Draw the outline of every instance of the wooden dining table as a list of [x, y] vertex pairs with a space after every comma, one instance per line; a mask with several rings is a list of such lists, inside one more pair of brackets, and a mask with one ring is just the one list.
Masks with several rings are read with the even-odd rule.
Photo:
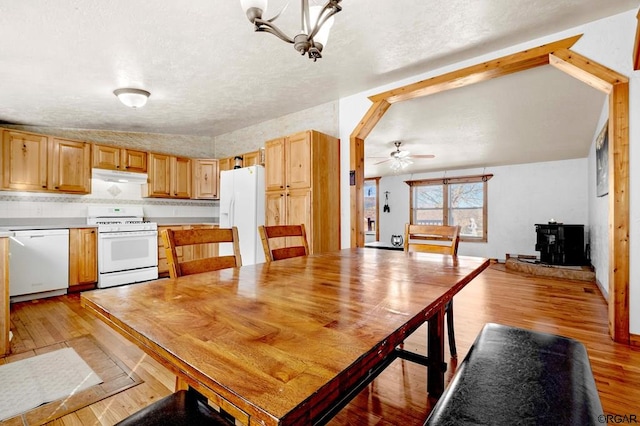
[[81, 293], [81, 304], [177, 375], [177, 388], [192, 387], [245, 425], [277, 425], [323, 424], [398, 356], [398, 346], [424, 323], [428, 321], [427, 355], [415, 355], [426, 364], [427, 391], [436, 398], [443, 392], [445, 371], [443, 338], [444, 306], [458, 292], [490, 264], [483, 258], [358, 248], [352, 248], [273, 262]]

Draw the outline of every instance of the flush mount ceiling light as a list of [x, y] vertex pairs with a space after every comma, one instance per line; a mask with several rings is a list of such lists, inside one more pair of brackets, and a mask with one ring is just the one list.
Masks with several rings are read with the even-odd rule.
[[301, 31], [293, 38], [289, 37], [272, 23], [285, 11], [287, 5], [273, 18], [266, 20], [261, 17], [267, 6], [267, 0], [240, 0], [241, 5], [251, 23], [255, 24], [255, 31], [271, 33], [286, 42], [293, 44], [295, 49], [303, 55], [307, 54], [314, 62], [322, 57], [321, 52], [328, 39], [330, 29], [334, 20], [333, 15], [341, 11], [340, 0], [330, 0], [323, 6], [309, 6], [308, 0], [301, 0]]
[[150, 94], [149, 92], [141, 89], [129, 88], [122, 88], [116, 90], [113, 92], [123, 104], [129, 107], [134, 108], [139, 108], [145, 105]]

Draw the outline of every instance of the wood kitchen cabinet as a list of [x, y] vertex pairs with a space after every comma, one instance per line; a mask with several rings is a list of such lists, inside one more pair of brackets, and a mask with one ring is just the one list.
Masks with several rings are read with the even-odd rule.
[[199, 199], [219, 199], [219, 182], [218, 159], [193, 159], [194, 193], [194, 198]]
[[91, 146], [85, 142], [69, 140], [17, 131], [9, 130], [2, 130], [2, 166], [3, 172], [2, 189], [30, 191], [52, 191], [83, 194], [90, 193], [91, 187], [90, 175], [91, 161]]
[[149, 153], [148, 158], [149, 183], [142, 186], [143, 197], [182, 198], [191, 198], [192, 192], [192, 168], [191, 159], [184, 157], [179, 157], [163, 154], [153, 153]]
[[336, 250], [340, 249], [340, 199], [339, 176], [339, 139], [311, 130], [265, 142], [266, 225], [305, 224], [310, 251], [314, 253]]
[[244, 153], [242, 156], [243, 160], [243, 164], [242, 162], [243, 167], [247, 167], [256, 165], [260, 165], [260, 152], [258, 151], [254, 151], [252, 152]]
[[42, 191], [48, 189], [47, 163], [48, 147], [48, 137], [40, 135], [10, 130], [2, 130], [2, 165], [3, 171], [2, 188], [5, 189], [29, 191]]
[[91, 146], [89, 143], [56, 138], [50, 138], [49, 159], [49, 189], [65, 192], [80, 193], [91, 193]]
[[97, 255], [97, 235], [96, 228], [73, 228], [69, 230], [69, 292], [86, 290], [88, 288], [93, 288], [98, 279]]
[[111, 146], [93, 144], [92, 165], [95, 168], [115, 170], [142, 173], [147, 173], [147, 152], [143, 151], [133, 150]]

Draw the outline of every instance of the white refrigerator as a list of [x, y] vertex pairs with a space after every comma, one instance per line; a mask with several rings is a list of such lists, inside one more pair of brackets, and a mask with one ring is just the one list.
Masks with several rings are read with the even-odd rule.
[[[243, 265], [249, 265], [266, 262], [257, 226], [265, 224], [265, 192], [264, 167], [259, 165], [224, 171], [220, 175], [220, 215], [219, 226], [223, 228], [238, 227], [239, 243]], [[220, 255], [229, 255], [233, 254], [232, 244], [222, 243], [219, 248]]]

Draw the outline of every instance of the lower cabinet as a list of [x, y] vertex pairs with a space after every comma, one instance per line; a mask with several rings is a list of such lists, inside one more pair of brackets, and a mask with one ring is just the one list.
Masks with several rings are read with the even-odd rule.
[[[159, 277], [169, 277], [169, 271], [166, 253], [162, 236], [163, 231], [167, 229], [177, 230], [190, 229], [213, 228], [215, 225], [196, 224], [198, 225], [158, 225], [158, 269]], [[218, 249], [217, 244], [202, 244], [198, 245], [182, 247], [177, 247], [176, 251], [178, 258], [178, 262], [216, 256], [218, 255]]]
[[94, 286], [98, 279], [97, 256], [97, 232], [96, 228], [73, 228], [69, 230], [69, 292], [86, 290], [86, 289]]

